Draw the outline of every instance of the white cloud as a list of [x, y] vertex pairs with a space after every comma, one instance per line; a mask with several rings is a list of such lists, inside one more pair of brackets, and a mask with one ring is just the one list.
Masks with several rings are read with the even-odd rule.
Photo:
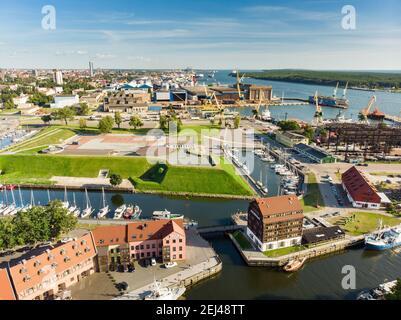
[[64, 51], [56, 51], [55, 54], [56, 56], [60, 56], [77, 55], [84, 55], [88, 54], [88, 52], [83, 50], [68, 50]]
[[256, 15], [276, 14], [280, 14], [280, 18], [283, 19], [287, 16], [294, 20], [300, 20], [321, 21], [325, 22], [325, 21], [337, 19], [341, 16], [341, 12], [327, 11], [314, 11], [305, 9], [301, 9], [293, 8], [282, 6], [275, 6], [262, 5], [258, 6], [251, 6], [243, 8], [242, 10], [249, 13]]
[[101, 59], [111, 59], [116, 58], [116, 56], [112, 54], [100, 53], [96, 53], [96, 58]]

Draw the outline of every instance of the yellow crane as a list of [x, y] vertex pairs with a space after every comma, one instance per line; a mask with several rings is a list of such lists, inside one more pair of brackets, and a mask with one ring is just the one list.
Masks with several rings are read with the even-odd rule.
[[369, 124], [368, 116], [372, 107], [376, 102], [377, 101], [377, 97], [375, 95], [371, 97], [366, 108], [362, 109], [360, 113], [359, 114], [359, 121], [363, 123]]

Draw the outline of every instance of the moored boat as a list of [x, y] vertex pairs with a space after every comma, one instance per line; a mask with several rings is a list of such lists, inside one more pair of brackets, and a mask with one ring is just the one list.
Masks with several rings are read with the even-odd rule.
[[303, 259], [298, 259], [290, 260], [283, 268], [284, 271], [289, 272], [295, 272], [301, 269], [307, 259], [308, 258], [301, 258]]
[[173, 214], [169, 211], [166, 209], [163, 211], [154, 211], [153, 214], [153, 219], [157, 220], [168, 219], [183, 219], [184, 217], [183, 215], [177, 214]]

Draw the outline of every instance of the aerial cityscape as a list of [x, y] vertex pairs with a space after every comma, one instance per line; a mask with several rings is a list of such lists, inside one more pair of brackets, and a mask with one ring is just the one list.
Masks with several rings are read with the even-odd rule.
[[[144, 3], [136, 1], [97, 2], [57, 1], [45, 5], [40, 1], [4, 2], [0, 17], [0, 222], [0, 300], [147, 300], [151, 301], [256, 300], [401, 300], [401, 70], [401, 21], [401, 2], [368, 0], [347, 5], [338, 1], [177, 1]], [[236, 304], [213, 310], [214, 314], [226, 315], [244, 311]]]

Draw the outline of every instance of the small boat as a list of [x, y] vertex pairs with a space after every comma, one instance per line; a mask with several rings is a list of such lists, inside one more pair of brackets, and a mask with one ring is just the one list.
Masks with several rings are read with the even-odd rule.
[[98, 220], [99, 219], [105, 217], [110, 211], [109, 207], [106, 203], [105, 195], [104, 190], [104, 188], [102, 188], [102, 204], [103, 206], [99, 211], [97, 215]]
[[86, 201], [86, 208], [82, 211], [81, 216], [81, 218], [86, 218], [91, 216], [94, 211], [90, 203], [89, 197], [87, 191], [87, 189], [85, 189]]
[[78, 209], [76, 204], [75, 193], [73, 193], [73, 205], [68, 208], [68, 211], [72, 214], [74, 215], [74, 211], [75, 213], [77, 209]]
[[154, 211], [153, 214], [153, 219], [157, 220], [168, 219], [182, 219], [185, 217], [182, 215], [176, 214], [172, 214], [171, 212], [166, 209], [163, 211]]
[[301, 269], [307, 259], [308, 258], [301, 258], [303, 259], [298, 259], [290, 260], [283, 268], [284, 271], [289, 272], [295, 272]]
[[144, 300], [152, 300], [156, 301], [161, 300], [176, 300], [180, 297], [185, 293], [186, 289], [185, 287], [162, 287], [160, 282], [155, 281], [153, 285], [153, 289], [149, 293], [145, 295]]
[[126, 209], [123, 214], [123, 218], [129, 220], [134, 220], [139, 218], [142, 212], [142, 211], [139, 206], [135, 205], [136, 206], [128, 205]]
[[120, 219], [122, 218], [125, 211], [126, 211], [127, 207], [124, 203], [123, 205], [119, 207], [115, 210], [113, 219]]

